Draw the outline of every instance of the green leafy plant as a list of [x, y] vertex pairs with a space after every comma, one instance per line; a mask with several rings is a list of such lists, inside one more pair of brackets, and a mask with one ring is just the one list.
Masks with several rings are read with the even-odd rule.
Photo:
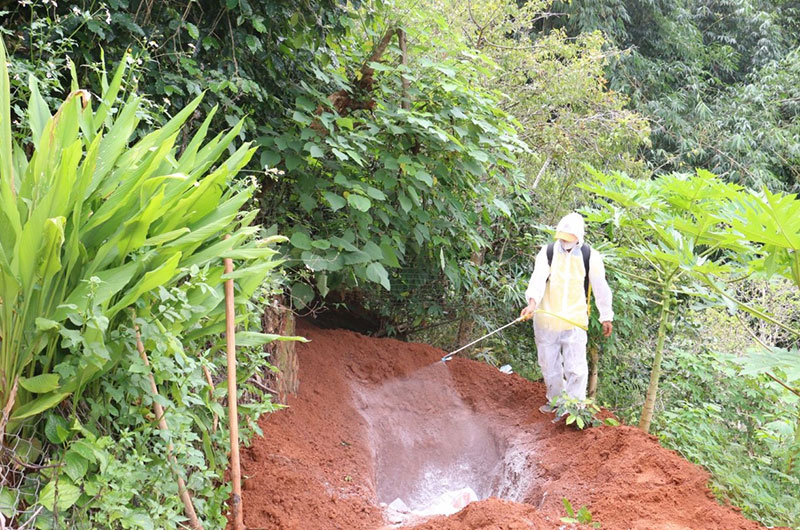
[[698, 170], [697, 175], [671, 175], [652, 180], [636, 180], [622, 174], [609, 175], [590, 169], [595, 181], [580, 185], [596, 195], [598, 207], [588, 213], [588, 220], [605, 224], [620, 247], [617, 253], [642, 265], [650, 275], [639, 275], [629, 271], [624, 274], [649, 285], [654, 291], [654, 302], [659, 308], [659, 323], [649, 384], [639, 423], [640, 428], [648, 432], [653, 417], [667, 335], [672, 327], [675, 305], [682, 300], [677, 294], [697, 295], [711, 302], [721, 303], [720, 295], [702, 286], [712, 278], [722, 276], [732, 269], [725, 261], [726, 252], [736, 252], [746, 255], [753, 250], [728, 230], [719, 214], [720, 204], [725, 203], [733, 187], [724, 183], [706, 171]]
[[[275, 250], [252, 240], [257, 228], [247, 226], [254, 215], [237, 218], [251, 192], [243, 188], [224, 189], [231, 178], [254, 154], [248, 144], [233, 150], [227, 159], [218, 160], [238, 133], [240, 126], [203, 144], [208, 119], [178, 158], [173, 149], [183, 124], [201, 102], [199, 97], [161, 128], [127, 147], [137, 125], [140, 99], [133, 95], [117, 109], [116, 100], [125, 66], [124, 60], [109, 83], [95, 112], [89, 93], [75, 88], [53, 117], [38, 92], [36, 80], [31, 78], [28, 117], [33, 132], [31, 157], [12, 141], [9, 90], [4, 48], [0, 46], [0, 220], [5, 228], [0, 235], [0, 367], [0, 404], [14, 400], [7, 428], [14, 430], [20, 422], [43, 412], [78, 392], [117, 361], [107, 343], [107, 333], [131, 317], [124, 309], [145, 301], [148, 293], [183, 280], [191, 268], [210, 267], [207, 273], [220, 290], [222, 266], [211, 267], [211, 260], [225, 256], [253, 261], [254, 265], [234, 272], [245, 294], [252, 293], [275, 263], [257, 261], [275, 255]], [[219, 296], [207, 308], [221, 323]], [[205, 330], [221, 329], [216, 323]], [[220, 240], [228, 232], [232, 239]]]
[[562, 498], [562, 503], [568, 516], [560, 518], [562, 522], [574, 524], [584, 524], [589, 525], [595, 528], [600, 528], [602, 524], [593, 520], [590, 510], [586, 506], [582, 506], [579, 510], [575, 511], [570, 501], [566, 498]]
[[[219, 400], [225, 397], [225, 388], [212, 393], [202, 369], [217, 370], [220, 337], [225, 325], [223, 282], [230, 278], [235, 284], [237, 339], [244, 355], [241, 384], [250, 392], [245, 378], [268, 367], [261, 347], [274, 339], [294, 339], [261, 333], [250, 299], [280, 263], [273, 245], [283, 240], [251, 224], [257, 212], [242, 210], [255, 189], [248, 181], [232, 182], [234, 177], [255, 152], [248, 144], [233, 146], [242, 125], [207, 139], [211, 114], [179, 149], [185, 122], [199, 107], [201, 95], [162, 127], [136, 137], [141, 99], [133, 93], [120, 100], [121, 83], [127, 66], [124, 59], [110, 80], [102, 73], [103, 92], [96, 108], [88, 92], [74, 88], [53, 116], [39, 93], [36, 80], [32, 78], [26, 116], [32, 135], [25, 149], [13, 140], [10, 116], [11, 101], [4, 48], [0, 41], [0, 221], [4, 227], [0, 234], [0, 405], [11, 412], [1, 427], [37, 450], [26, 451], [25, 464], [47, 464], [18, 483], [20, 509], [38, 502], [43, 508], [38, 525], [82, 524], [86, 527], [169, 527], [183, 518], [174, 480], [164, 483], [164, 478], [180, 472], [195, 495], [198, 512], [214, 526], [224, 525], [225, 431], [214, 418], [225, 417]], [[274, 406], [263, 395], [260, 401], [242, 404], [244, 438], [258, 429], [253, 420]], [[164, 408], [170, 431], [159, 431], [150, 407], [157, 400]], [[151, 360], [148, 366], [137, 351], [138, 333]], [[233, 273], [225, 275], [222, 258], [233, 258], [237, 265]], [[154, 395], [148, 382], [151, 373], [160, 392]], [[130, 486], [126, 493], [116, 490], [123, 483]]]
[[600, 408], [592, 398], [581, 399], [569, 397], [565, 392], [560, 395], [552, 398], [549, 404], [554, 408], [556, 417], [566, 416], [565, 421], [567, 425], [575, 424], [581, 430], [588, 427], [598, 426], [603, 424], [613, 426], [619, 425], [619, 422], [612, 418], [607, 418], [603, 420], [596, 417], [600, 412]]
[[[263, 140], [269, 160], [280, 160], [287, 177], [274, 186], [276, 190], [288, 187], [298, 201], [302, 221], [285, 228], [293, 247], [290, 256], [300, 269], [314, 274], [292, 286], [295, 303], [302, 308], [318, 293], [323, 298], [330, 291], [351, 289], [395, 291], [400, 296], [409, 289], [402, 275], [392, 275], [392, 270], [410, 269], [448, 280], [458, 292], [463, 286], [462, 260], [488, 243], [483, 235], [495, 217], [511, 215], [511, 208], [502, 198], [504, 190], [513, 187], [519, 176], [513, 167], [514, 155], [526, 149], [518, 137], [515, 119], [496, 108], [498, 95], [480, 87], [483, 68], [454, 54], [444, 57], [432, 52], [436, 44], [427, 35], [420, 35], [404, 49], [393, 44], [404, 38], [404, 27], [395, 23], [391, 13], [356, 11], [363, 24], [351, 30], [350, 37], [333, 45], [342, 66], [335, 69], [331, 64], [319, 73], [328, 81], [327, 91], [310, 89], [296, 100], [290, 130], [270, 132]], [[268, 214], [290, 219], [281, 205], [273, 205]], [[416, 306], [407, 296], [403, 300], [407, 306]], [[430, 308], [414, 307], [421, 312]]]

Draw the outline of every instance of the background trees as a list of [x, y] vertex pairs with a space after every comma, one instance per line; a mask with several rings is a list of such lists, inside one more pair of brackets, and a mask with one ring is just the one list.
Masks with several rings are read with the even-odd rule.
[[794, 4], [780, 1], [709, 1], [705, 0], [648, 2], [611, 0], [596, 2], [555, 2], [551, 10], [563, 14], [543, 21], [540, 27], [545, 34], [551, 27], [564, 28], [572, 36], [599, 29], [615, 46], [627, 52], [618, 56], [608, 73], [611, 87], [628, 95], [634, 108], [652, 121], [652, 147], [643, 153], [651, 169], [662, 172], [703, 167], [734, 182], [758, 186], [765, 184], [774, 189], [796, 190], [798, 183], [794, 170], [798, 140], [792, 90], [784, 81], [793, 75], [793, 52], [798, 44], [798, 9]]

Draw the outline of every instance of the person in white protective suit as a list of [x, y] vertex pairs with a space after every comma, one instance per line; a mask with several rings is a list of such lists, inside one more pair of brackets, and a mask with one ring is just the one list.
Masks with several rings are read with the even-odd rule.
[[[602, 254], [584, 244], [584, 219], [577, 213], [570, 213], [559, 222], [556, 229], [556, 242], [543, 246], [536, 257], [534, 270], [525, 294], [528, 305], [521, 311], [521, 317], [528, 318], [532, 315], [539, 362], [546, 386], [548, 403], [539, 408], [542, 413], [553, 412], [552, 399], [561, 395], [564, 390], [570, 398], [586, 399], [588, 372], [586, 352], [589, 309], [588, 294], [593, 291], [603, 329], [603, 335], [609, 338], [613, 329], [612, 293], [606, 280]], [[585, 263], [589, 269], [587, 274]]]

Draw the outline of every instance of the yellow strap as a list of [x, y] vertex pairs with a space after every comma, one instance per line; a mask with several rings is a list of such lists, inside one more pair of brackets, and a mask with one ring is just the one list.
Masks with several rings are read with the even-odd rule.
[[588, 327], [578, 323], [572, 320], [558, 314], [543, 310], [538, 309], [533, 312], [536, 313], [540, 313], [557, 318], [566, 322], [572, 325], [580, 328], [586, 331], [588, 330]]
[[591, 301], [592, 287], [590, 282], [589, 285], [587, 293], [587, 316], [591, 317]]

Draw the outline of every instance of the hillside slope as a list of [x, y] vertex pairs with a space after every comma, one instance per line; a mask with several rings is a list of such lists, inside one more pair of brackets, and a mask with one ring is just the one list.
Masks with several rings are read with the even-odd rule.
[[[398, 522], [418, 530], [562, 528], [563, 497], [576, 507], [586, 506], [603, 529], [755, 529], [763, 527], [742, 517], [735, 507], [720, 506], [706, 486], [709, 474], [658, 444], [657, 439], [633, 427], [602, 427], [578, 431], [561, 423], [555, 425], [536, 409], [545, 401], [543, 385], [505, 374], [486, 364], [460, 359], [445, 364], [438, 362], [444, 352], [426, 345], [365, 337], [349, 331], [319, 329], [300, 323], [298, 332], [312, 341], [299, 346], [300, 390], [287, 409], [262, 418], [264, 435], [243, 451], [243, 500], [246, 526], [250, 529], [356, 530], [396, 527]], [[398, 497], [411, 509], [424, 510], [440, 493], [470, 487], [480, 499], [453, 516], [426, 518], [384, 509]]]

